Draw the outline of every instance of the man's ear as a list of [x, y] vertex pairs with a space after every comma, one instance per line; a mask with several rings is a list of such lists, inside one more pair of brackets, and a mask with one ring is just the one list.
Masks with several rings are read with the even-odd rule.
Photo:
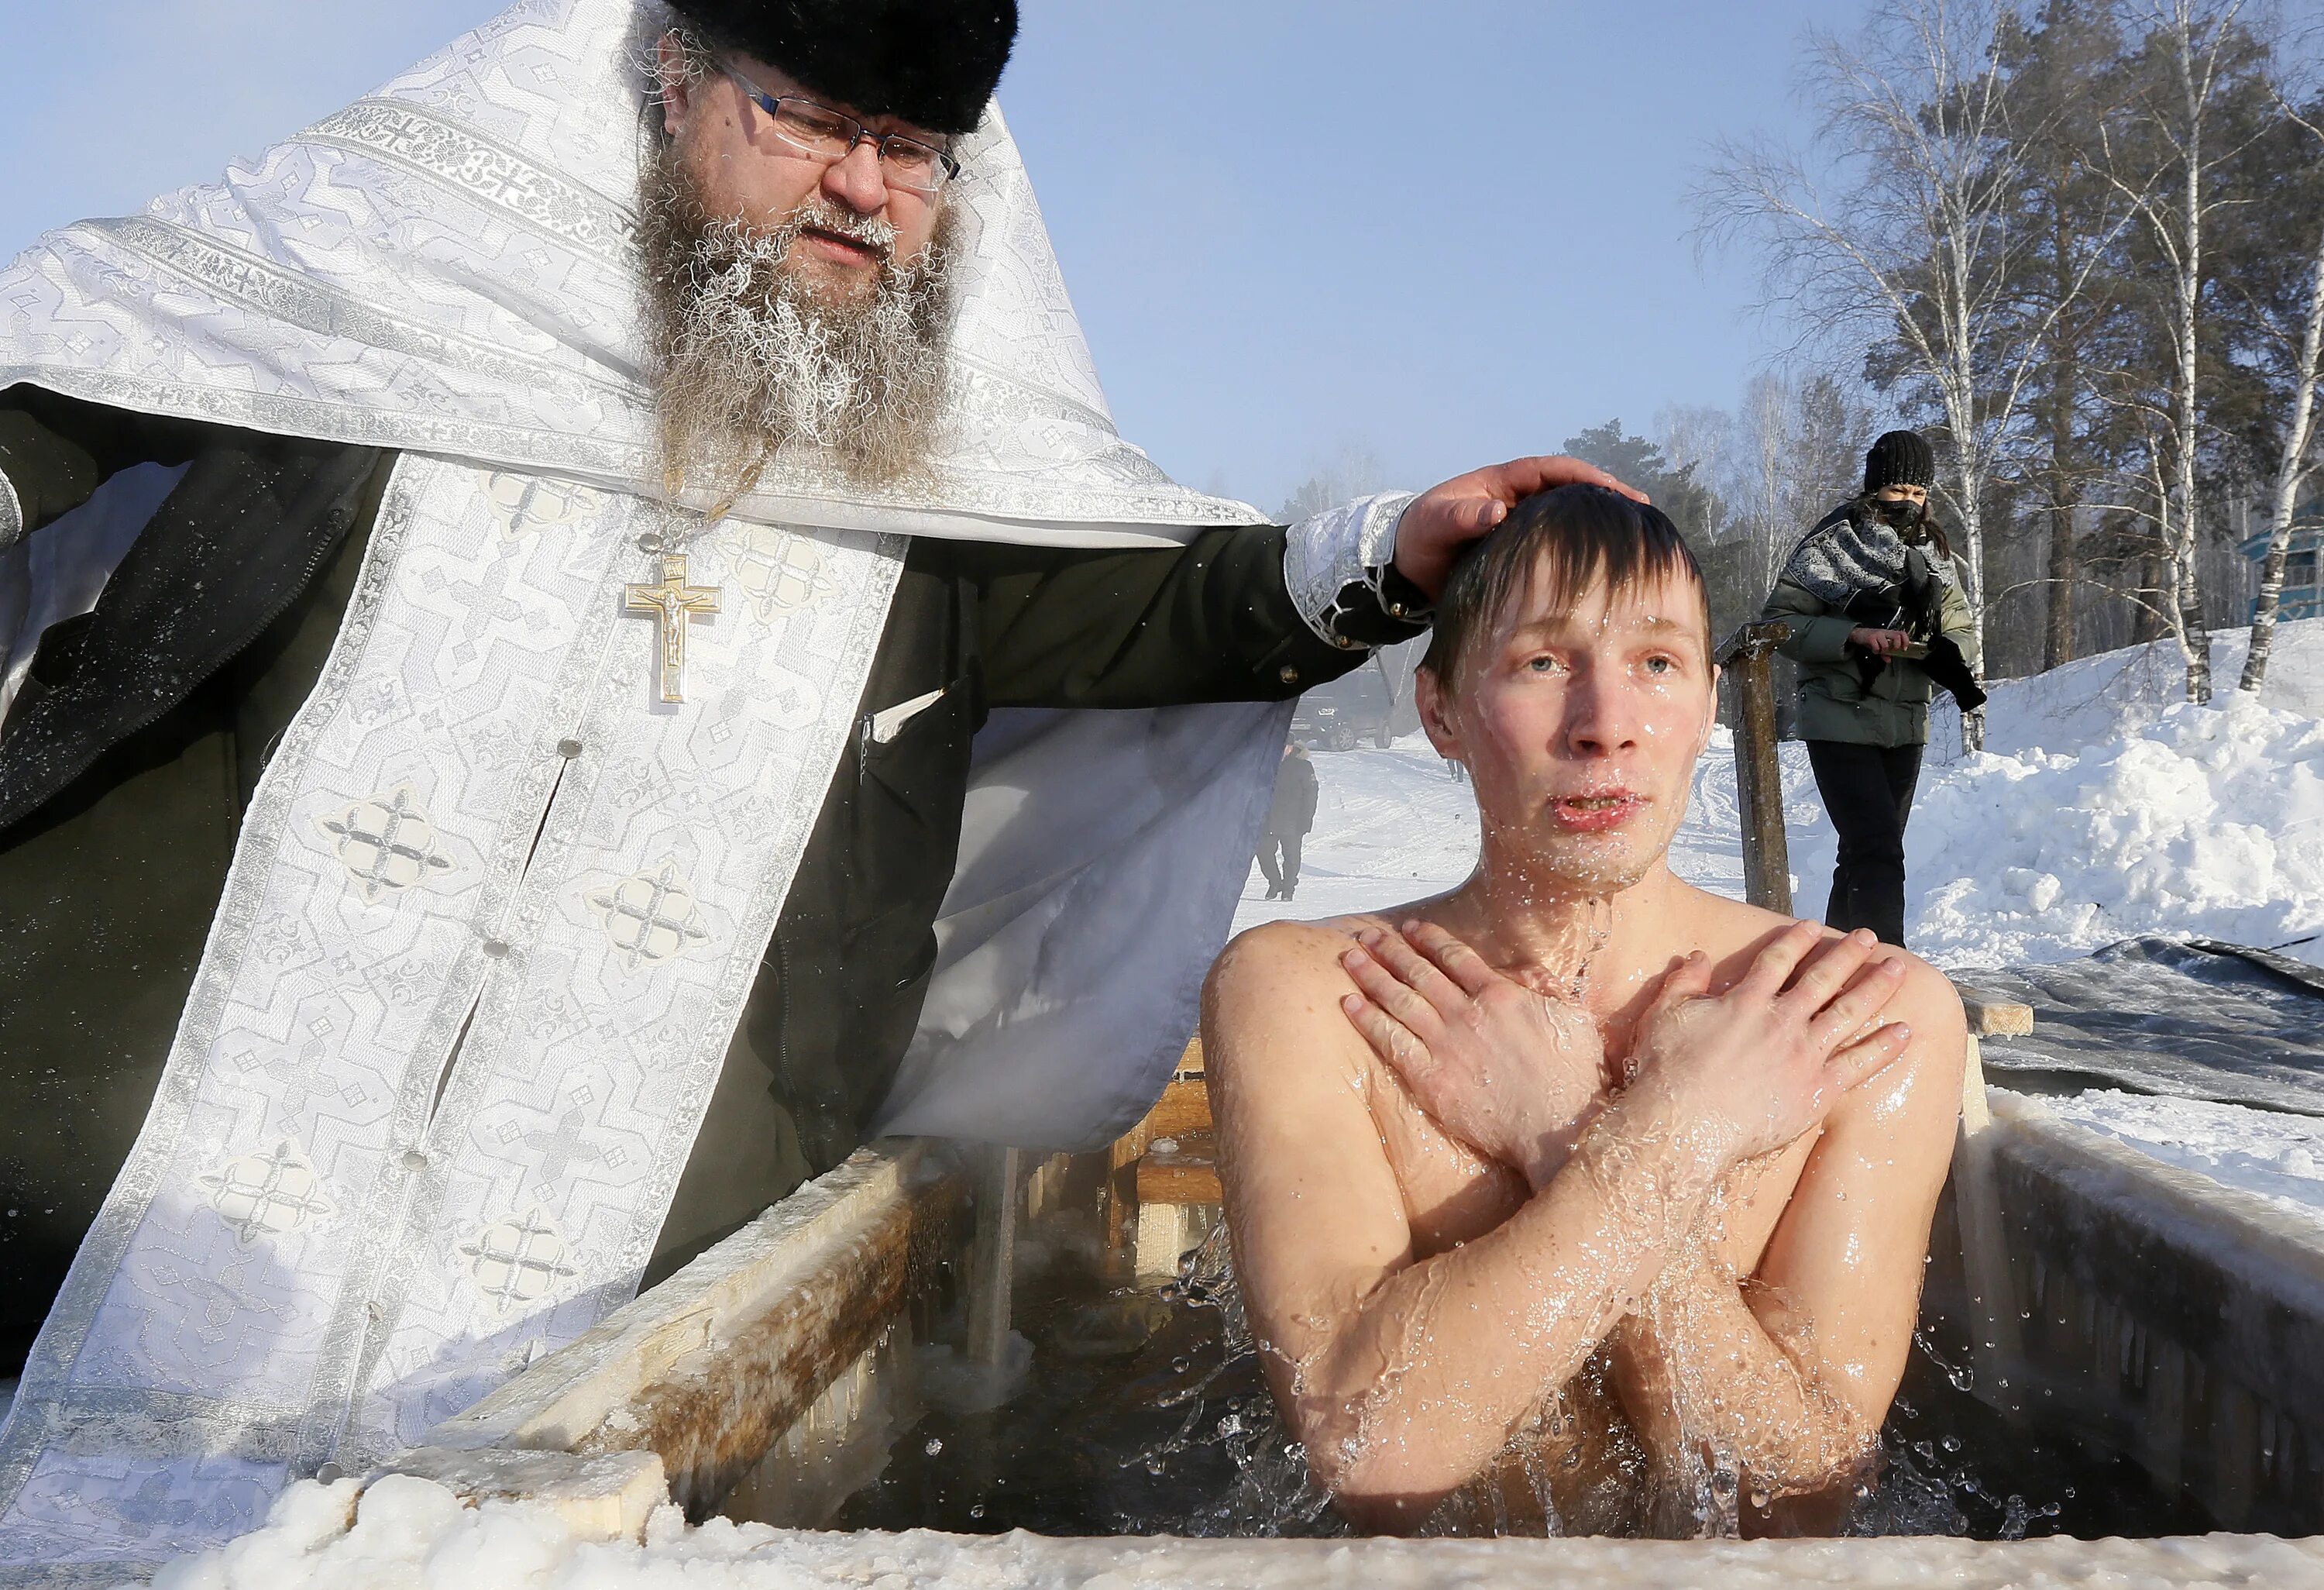
[[1723, 669], [1714, 661], [1711, 669], [1709, 695], [1705, 711], [1698, 734], [1694, 755], [1698, 759], [1707, 751], [1712, 733], [1717, 725], [1720, 699], [1720, 688], [1723, 679]]
[[657, 43], [656, 60], [666, 136], [678, 136], [691, 108], [691, 84], [688, 79], [684, 53], [674, 34], [665, 33]]
[[1430, 744], [1441, 757], [1450, 761], [1461, 761], [1462, 749], [1452, 716], [1450, 698], [1433, 669], [1424, 666], [1414, 674], [1415, 703]]

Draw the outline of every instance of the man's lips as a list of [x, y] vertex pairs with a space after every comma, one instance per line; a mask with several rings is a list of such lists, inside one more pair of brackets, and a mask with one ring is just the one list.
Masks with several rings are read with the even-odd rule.
[[800, 233], [802, 240], [815, 245], [828, 256], [842, 263], [858, 265], [877, 264], [881, 257], [881, 251], [871, 244], [837, 233], [809, 226]]
[[1618, 828], [1643, 811], [1648, 803], [1646, 797], [1630, 791], [1617, 790], [1558, 797], [1550, 802], [1550, 811], [1560, 827], [1576, 832], [1600, 832]]

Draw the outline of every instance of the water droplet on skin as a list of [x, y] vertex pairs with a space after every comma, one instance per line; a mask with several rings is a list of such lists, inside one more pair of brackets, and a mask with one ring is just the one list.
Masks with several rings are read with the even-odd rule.
[[985, 1506], [982, 1502], [972, 1505], [969, 1511], [969, 1517], [980, 1520], [985, 1515]]

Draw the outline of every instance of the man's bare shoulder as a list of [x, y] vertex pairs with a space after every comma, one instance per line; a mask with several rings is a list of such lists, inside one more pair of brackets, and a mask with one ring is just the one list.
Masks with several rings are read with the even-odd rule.
[[1214, 964], [1211, 977], [1213, 988], [1260, 975], [1273, 977], [1307, 968], [1339, 968], [1340, 958], [1360, 932], [1370, 929], [1388, 929], [1419, 913], [1434, 901], [1421, 901], [1400, 906], [1306, 921], [1285, 920], [1255, 926], [1234, 937]]
[[[1688, 926], [1683, 948], [1702, 948], [1717, 962], [1732, 964], [1737, 975], [1763, 949], [1794, 925], [1798, 919], [1687, 885], [1683, 909]], [[1875, 960], [1895, 960], [1904, 966], [1906, 979], [1895, 1005], [1916, 1029], [1922, 1023], [1909, 1020], [1914, 1014], [1940, 1027], [1962, 1021], [1960, 1000], [1946, 975], [1904, 948], [1883, 944], [1875, 952]], [[1840, 937], [1838, 929], [1825, 929], [1827, 939]]]
[[1281, 920], [1250, 928], [1232, 939], [1214, 962], [1204, 986], [1202, 1019], [1207, 1065], [1215, 1075], [1242, 1068], [1245, 1060], [1264, 1053], [1271, 1074], [1299, 1055], [1324, 1058], [1334, 1075], [1361, 1071], [1360, 1041], [1339, 1003], [1355, 986], [1341, 959], [1366, 927], [1388, 927], [1395, 912], [1356, 914], [1312, 921]]

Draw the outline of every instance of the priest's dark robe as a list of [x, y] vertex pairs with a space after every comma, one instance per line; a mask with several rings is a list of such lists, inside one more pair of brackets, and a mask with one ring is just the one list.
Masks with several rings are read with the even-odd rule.
[[[0, 393], [0, 462], [31, 535], [83, 503], [116, 472], [150, 462], [186, 470], [111, 576], [94, 611], [49, 628], [0, 732], [0, 1373], [19, 1364], [148, 1112], [219, 898], [244, 809], [272, 748], [311, 690], [339, 628], [395, 454], [140, 415], [19, 386]], [[1069, 551], [929, 539], [913, 541], [859, 710], [864, 716], [943, 692], [884, 743], [861, 732], [842, 756], [664, 1226], [648, 1280], [666, 1273], [859, 1145], [914, 1032], [937, 950], [932, 927], [954, 871], [974, 732], [996, 707], [1121, 707], [1291, 697], [1416, 632], [1356, 586], [1342, 597], [1328, 642], [1303, 619], [1284, 587], [1281, 529], [1210, 530], [1178, 549]]]

